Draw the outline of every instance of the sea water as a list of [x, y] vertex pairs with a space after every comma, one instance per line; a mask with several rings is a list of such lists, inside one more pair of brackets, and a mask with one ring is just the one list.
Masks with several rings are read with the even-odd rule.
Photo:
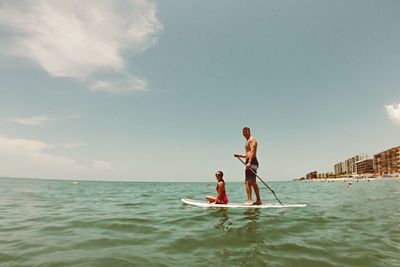
[[[307, 203], [307, 208], [266, 209], [243, 209], [199, 208], [182, 204], [179, 198], [203, 199], [205, 195], [215, 195], [215, 183], [161, 183], [68, 181], [1, 178], [0, 183], [0, 266], [227, 266], [400, 266], [400, 180], [385, 179], [353, 181], [351, 188], [347, 182], [302, 182], [298, 181], [268, 182], [282, 202], [290, 204], [297, 203]], [[226, 187], [230, 202], [246, 202], [245, 183], [231, 183], [227, 181]], [[259, 184], [263, 203], [276, 203], [275, 199], [263, 184]]]

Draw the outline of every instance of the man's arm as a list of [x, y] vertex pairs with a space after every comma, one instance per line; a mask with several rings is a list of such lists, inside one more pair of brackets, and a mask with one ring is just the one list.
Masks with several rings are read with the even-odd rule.
[[234, 157], [246, 158], [246, 155], [244, 154], [234, 154]]

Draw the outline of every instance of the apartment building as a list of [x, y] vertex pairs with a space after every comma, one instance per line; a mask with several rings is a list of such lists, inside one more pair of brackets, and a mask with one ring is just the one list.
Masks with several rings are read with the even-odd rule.
[[400, 146], [398, 146], [387, 150], [374, 155], [374, 171], [376, 175], [383, 175], [387, 174], [400, 173]]
[[335, 176], [332, 172], [329, 172], [325, 173], [319, 173], [317, 174], [317, 178], [321, 179], [334, 178]]
[[341, 175], [347, 173], [347, 170], [345, 162], [340, 162], [334, 165], [334, 172], [336, 176]]
[[356, 164], [356, 162], [361, 160], [369, 158], [368, 157], [368, 155], [364, 153], [363, 154], [359, 154], [346, 160], [345, 159], [345, 164], [347, 169], [347, 173], [350, 174], [357, 173]]
[[374, 173], [374, 168], [373, 159], [364, 159], [356, 162], [356, 166], [357, 174], [369, 174]]
[[350, 158], [349, 158], [342, 162], [335, 164], [334, 167], [335, 175], [336, 175], [350, 174], [357, 173], [357, 169], [356, 162], [363, 160], [368, 158], [368, 155], [364, 153], [362, 153]]
[[312, 171], [314, 172], [311, 172], [306, 175], [306, 179], [314, 179], [318, 178], [318, 176], [317, 171]]

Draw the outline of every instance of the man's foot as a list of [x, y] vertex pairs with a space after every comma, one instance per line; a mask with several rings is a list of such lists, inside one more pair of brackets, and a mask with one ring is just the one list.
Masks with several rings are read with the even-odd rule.
[[244, 205], [249, 206], [253, 205], [252, 201], [248, 201], [244, 203], [242, 204]]
[[253, 203], [251, 204], [253, 205], [262, 205], [262, 202], [261, 201], [257, 201]]

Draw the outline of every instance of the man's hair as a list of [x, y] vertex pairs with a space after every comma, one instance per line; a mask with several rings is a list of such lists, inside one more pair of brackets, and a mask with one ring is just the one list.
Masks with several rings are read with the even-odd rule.
[[250, 128], [249, 127], [245, 127], [241, 130], [243, 131], [246, 130], [250, 131]]
[[224, 174], [223, 173], [223, 172], [219, 170], [220, 171], [216, 171], [221, 175], [221, 179], [222, 178]]

